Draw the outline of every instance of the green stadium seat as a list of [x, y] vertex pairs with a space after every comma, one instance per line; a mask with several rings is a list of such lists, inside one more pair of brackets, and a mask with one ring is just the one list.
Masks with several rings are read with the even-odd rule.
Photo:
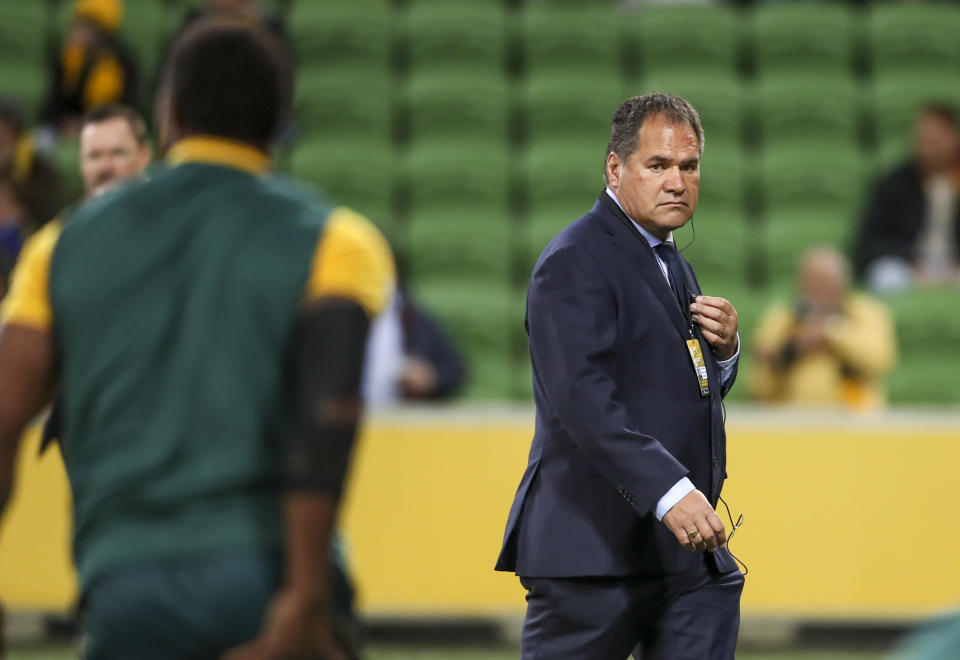
[[386, 69], [366, 69], [356, 70], [342, 67], [332, 68], [306, 66], [299, 69], [294, 110], [300, 132], [312, 137], [317, 136], [344, 138], [354, 137], [362, 139], [387, 141], [391, 140], [393, 119], [392, 112], [393, 96], [392, 79]]
[[522, 90], [522, 100], [525, 116], [525, 133], [530, 144], [545, 141], [564, 140], [593, 142], [602, 151], [609, 138], [610, 122], [617, 107], [627, 96], [623, 79], [614, 72], [603, 75], [577, 76], [556, 75], [532, 76], [528, 78]]
[[137, 2], [125, 2], [121, 31], [126, 41], [136, 54], [141, 81], [141, 98], [145, 107], [152, 103], [153, 89], [161, 58], [166, 47], [167, 31], [175, 29], [178, 25], [172, 23], [167, 16], [163, 2], [151, 0]]
[[393, 35], [394, 16], [388, 0], [353, 0], [349, 2], [299, 1], [294, 3], [288, 23], [290, 27], [298, 64], [306, 66], [314, 65], [328, 67], [346, 66], [350, 68], [366, 67], [386, 69], [390, 63]]
[[655, 91], [679, 95], [688, 100], [700, 115], [709, 150], [718, 147], [722, 149], [738, 148], [743, 140], [744, 87], [741, 79], [731, 74], [715, 72], [654, 73], [643, 77], [632, 93], [637, 94]]
[[442, 280], [413, 282], [413, 293], [422, 304], [439, 318], [458, 344], [468, 355], [470, 367], [470, 378], [465, 394], [467, 398], [484, 399], [504, 399], [509, 397], [517, 371], [513, 353], [514, 326], [517, 321], [516, 297], [506, 281], [497, 285], [466, 285]]
[[716, 209], [698, 204], [692, 223], [673, 233], [678, 248], [693, 266], [702, 289], [708, 295], [723, 295], [722, 291], [733, 285], [742, 286], [746, 280], [748, 222], [744, 214], [721, 208]]
[[960, 296], [955, 289], [917, 289], [886, 298], [895, 319], [900, 360], [889, 381], [890, 400], [897, 403], [960, 403], [960, 382], [956, 377], [956, 366], [960, 361]]
[[23, 64], [35, 58], [39, 64], [43, 63], [46, 32], [47, 3], [7, 1], [0, 3], [0, 61], [16, 60], [18, 64]]
[[799, 256], [804, 250], [815, 245], [826, 244], [842, 248], [848, 243], [856, 221], [856, 210], [862, 202], [865, 186], [865, 165], [861, 151], [854, 147], [840, 148], [829, 141], [767, 150], [760, 157], [760, 188], [764, 195], [764, 210], [762, 234], [768, 272], [774, 282], [792, 281]]
[[774, 208], [766, 213], [762, 233], [766, 260], [767, 274], [772, 283], [785, 285], [794, 282], [802, 254], [810, 248], [827, 245], [844, 251], [849, 244], [856, 222], [855, 213], [844, 209], [812, 205], [789, 208]]
[[512, 274], [514, 232], [511, 225], [509, 211], [505, 206], [456, 205], [445, 208], [438, 206], [426, 211], [410, 215], [403, 242], [410, 276], [415, 281], [435, 281], [446, 280], [459, 283], [477, 283], [510, 281]]
[[955, 72], [960, 68], [960, 8], [954, 3], [930, 3], [878, 3], [870, 9], [866, 24], [872, 67], [875, 75], [881, 76], [902, 73], [921, 76], [938, 72]]
[[472, 71], [502, 72], [506, 69], [507, 23], [503, 2], [434, 0], [410, 3], [402, 15], [402, 33], [411, 72], [447, 70], [457, 72]]
[[568, 74], [572, 71], [611, 73], [619, 72], [623, 61], [620, 39], [621, 12], [609, 4], [599, 3], [574, 3], [546, 4], [526, 3], [521, 13], [521, 28], [525, 70], [530, 74], [556, 72]]
[[770, 148], [763, 151], [760, 158], [760, 167], [765, 206], [768, 212], [800, 207], [806, 208], [821, 207], [832, 212], [849, 213], [862, 199], [865, 172], [863, 156], [860, 150], [854, 147], [842, 147], [829, 142], [811, 142], [804, 145], [788, 145], [781, 148]]
[[[569, 204], [570, 208], [582, 209], [581, 215], [588, 210], [604, 187], [603, 179], [605, 142], [573, 141], [558, 141], [536, 144], [527, 149], [522, 162], [527, 207], [535, 211], [545, 206], [555, 207], [559, 204]], [[567, 217], [567, 223], [580, 216]]]
[[828, 142], [845, 147], [855, 147], [859, 144], [862, 92], [852, 77], [845, 75], [788, 75], [766, 76], [759, 81], [756, 91], [756, 119], [764, 146], [795, 144], [804, 144], [811, 141]]
[[428, 73], [411, 76], [405, 89], [404, 98], [409, 120], [410, 138], [415, 141], [436, 138], [468, 138], [480, 141], [499, 141], [506, 144], [508, 134], [509, 102], [509, 87], [506, 77], [502, 75], [437, 74]]
[[754, 9], [752, 22], [756, 67], [761, 76], [775, 75], [801, 71], [819, 74], [852, 75], [856, 44], [855, 18], [852, 9], [845, 4], [834, 2], [794, 2], [761, 5]]
[[395, 170], [395, 161], [390, 143], [373, 141], [364, 143], [355, 140], [311, 139], [296, 145], [291, 158], [291, 174], [308, 182], [327, 194], [335, 204], [348, 206], [367, 216], [383, 228], [392, 238], [394, 223], [393, 194]]
[[402, 162], [403, 184], [409, 199], [411, 216], [433, 206], [468, 206], [475, 204], [507, 206], [509, 190], [509, 158], [506, 144], [481, 145], [467, 140], [462, 141], [452, 140], [442, 142], [412, 143]]
[[29, 120], [36, 118], [43, 103], [47, 85], [47, 72], [40, 63], [40, 57], [35, 60], [22, 60], [14, 57], [0, 56], [0, 97], [12, 99], [21, 106], [22, 111]]
[[908, 74], [884, 76], [877, 79], [872, 91], [873, 105], [880, 157], [882, 162], [889, 163], [892, 158], [899, 159], [905, 157], [910, 148], [913, 136], [913, 125], [918, 112], [925, 104], [945, 102], [960, 107], [960, 68], [954, 71], [937, 74], [915, 75]]
[[721, 213], [727, 215], [745, 216], [746, 192], [746, 166], [745, 153], [740, 147], [724, 148], [713, 143], [708, 134], [708, 139], [701, 163], [701, 175], [698, 204], [697, 209], [711, 213]]
[[740, 37], [739, 30], [740, 16], [734, 8], [722, 6], [690, 6], [662, 4], [653, 4], [625, 17], [629, 37], [636, 45], [640, 58], [639, 67], [644, 76], [710, 71], [728, 75], [733, 74], [738, 67]]

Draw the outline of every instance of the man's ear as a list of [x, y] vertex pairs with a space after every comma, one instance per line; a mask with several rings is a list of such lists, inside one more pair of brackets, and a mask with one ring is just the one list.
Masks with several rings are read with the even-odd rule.
[[608, 184], [615, 192], [619, 185], [620, 171], [622, 164], [618, 156], [615, 152], [610, 152], [607, 157], [605, 167], [605, 172]]

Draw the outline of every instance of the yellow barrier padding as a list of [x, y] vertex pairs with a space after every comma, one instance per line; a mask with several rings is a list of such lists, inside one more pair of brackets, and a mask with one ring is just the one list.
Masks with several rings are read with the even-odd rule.
[[[960, 527], [955, 525], [953, 482], [960, 459], [960, 416], [894, 413], [869, 419], [842, 416], [758, 414], [732, 409], [728, 419], [729, 480], [723, 494], [734, 512], [746, 518], [731, 547], [750, 567], [743, 599], [743, 614], [818, 619], [915, 619], [960, 604], [960, 565], [954, 559], [960, 543]], [[365, 614], [381, 616], [502, 616], [522, 613], [525, 603], [517, 577], [492, 571], [509, 508], [526, 461], [532, 429], [532, 411], [466, 410], [434, 414], [420, 411], [380, 417], [369, 424], [360, 443], [342, 520]], [[74, 589], [67, 562], [68, 494], [57, 452], [37, 463], [32, 437], [21, 460], [20, 491], [0, 534], [0, 597], [12, 608], [61, 609], [70, 604]]]

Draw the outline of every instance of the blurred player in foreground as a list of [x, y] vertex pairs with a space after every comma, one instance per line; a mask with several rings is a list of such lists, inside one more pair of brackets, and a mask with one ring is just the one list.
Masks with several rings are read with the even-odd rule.
[[327, 208], [270, 175], [269, 147], [291, 101], [289, 63], [263, 28], [206, 22], [189, 29], [174, 46], [166, 65], [157, 115], [169, 168], [91, 201], [73, 215], [60, 234], [22, 254], [5, 307], [0, 335], [0, 505], [12, 490], [14, 458], [22, 428], [46, 403], [55, 385], [63, 391], [63, 454], [74, 497], [74, 549], [84, 602], [86, 658], [216, 658], [346, 657], [329, 626], [327, 550], [359, 417], [362, 361], [370, 318], [385, 305], [393, 290], [393, 265], [386, 243], [369, 222], [349, 210]]

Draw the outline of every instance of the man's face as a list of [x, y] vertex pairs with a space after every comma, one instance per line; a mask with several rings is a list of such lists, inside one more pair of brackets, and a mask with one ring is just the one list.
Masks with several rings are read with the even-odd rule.
[[960, 159], [960, 135], [950, 122], [942, 117], [932, 114], [924, 114], [919, 117], [915, 130], [915, 141], [916, 155], [921, 169], [928, 173], [939, 173], [958, 163]]
[[149, 145], [138, 143], [128, 121], [120, 116], [100, 122], [90, 123], [85, 126], [80, 137], [80, 157], [81, 171], [87, 197], [100, 193], [118, 182], [141, 175], [149, 164], [151, 153]]
[[693, 215], [698, 198], [700, 178], [700, 157], [698, 140], [693, 128], [687, 124], [671, 121], [661, 114], [647, 117], [640, 129], [637, 150], [623, 163], [615, 153], [608, 154], [606, 169], [609, 185], [627, 214], [642, 227], [661, 240], [665, 240], [670, 232], [685, 225]]

